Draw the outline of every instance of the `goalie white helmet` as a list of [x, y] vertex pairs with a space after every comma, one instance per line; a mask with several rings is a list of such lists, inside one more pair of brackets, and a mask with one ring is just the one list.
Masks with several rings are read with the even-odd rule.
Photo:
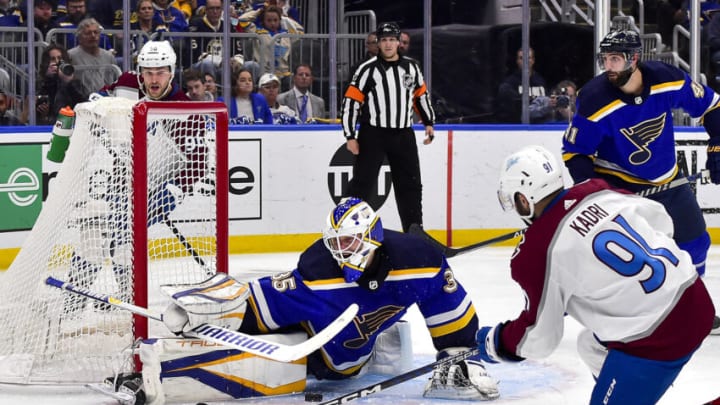
[[327, 219], [326, 227], [323, 234], [323, 240], [325, 245], [340, 266], [344, 273], [346, 281], [351, 282], [358, 279], [368, 264], [372, 252], [380, 246], [383, 240], [383, 230], [381, 220], [374, 210], [366, 202], [354, 197], [345, 198], [332, 210]]
[[515, 203], [516, 194], [521, 193], [528, 201], [530, 206], [527, 214], [518, 213], [524, 221], [531, 224], [535, 211], [535, 204], [547, 196], [564, 187], [562, 171], [551, 152], [541, 146], [532, 145], [524, 148], [512, 154], [505, 159], [501, 169], [498, 197], [500, 203], [504, 211], [516, 210]]

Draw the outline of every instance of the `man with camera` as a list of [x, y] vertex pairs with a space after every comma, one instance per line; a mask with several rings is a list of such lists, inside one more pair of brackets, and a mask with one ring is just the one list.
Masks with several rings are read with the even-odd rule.
[[539, 123], [563, 123], [567, 124], [571, 119], [575, 110], [575, 98], [577, 90], [577, 86], [571, 80], [563, 80], [556, 85], [551, 92], [551, 96], [539, 96], [533, 99], [529, 108], [540, 116], [540, 112], [542, 112], [542, 119], [538, 119], [532, 122]]
[[[36, 125], [51, 125], [55, 123], [59, 110], [66, 106], [74, 107], [78, 103], [87, 100], [88, 93], [83, 88], [82, 84], [75, 76], [74, 66], [69, 63], [69, 56], [65, 48], [58, 44], [50, 44], [43, 52], [40, 59], [39, 73], [37, 82], [38, 88], [36, 99]], [[28, 123], [29, 110], [28, 109], [29, 103], [25, 101], [20, 122]]]

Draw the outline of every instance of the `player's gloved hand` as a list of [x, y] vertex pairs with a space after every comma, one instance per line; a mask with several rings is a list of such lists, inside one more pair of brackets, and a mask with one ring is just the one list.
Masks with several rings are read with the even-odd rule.
[[710, 178], [713, 184], [720, 184], [720, 137], [711, 137], [708, 142], [707, 154], [706, 169], [708, 169], [710, 173]]
[[170, 298], [172, 302], [167, 308], [163, 315], [163, 321], [170, 331], [178, 335], [186, 333], [203, 324], [207, 323], [235, 330], [240, 328], [247, 306], [247, 300], [250, 294], [247, 283], [237, 281], [223, 273], [219, 273], [202, 282], [191, 284], [161, 285], [161, 292]]
[[496, 350], [499, 346], [499, 338], [502, 325], [501, 323], [493, 327], [485, 326], [479, 329], [476, 335], [476, 339], [480, 352], [479, 357], [483, 360], [489, 363], [499, 363], [502, 359]]
[[[426, 386], [423, 396], [430, 398], [438, 398], [454, 400], [493, 400], [499, 397], [498, 382], [489, 375], [476, 355], [469, 358], [450, 364], [445, 364], [436, 368]], [[446, 349], [438, 353], [437, 358], [440, 359], [458, 354], [469, 349], [462, 347]]]
[[181, 202], [184, 195], [183, 191], [176, 185], [170, 182], [166, 182], [160, 187], [149, 195], [149, 200], [147, 225], [148, 227], [157, 223], [166, 221], [168, 216], [173, 212], [177, 205]]
[[163, 322], [170, 331], [179, 336], [185, 331], [189, 330], [189, 318], [187, 312], [175, 303], [170, 303], [163, 313]]

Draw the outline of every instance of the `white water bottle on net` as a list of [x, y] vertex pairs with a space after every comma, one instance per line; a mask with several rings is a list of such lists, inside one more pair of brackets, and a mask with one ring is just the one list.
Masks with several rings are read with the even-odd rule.
[[228, 177], [227, 160], [227, 111], [222, 103], [166, 102], [136, 102], [122, 98], [107, 98], [77, 105], [75, 126], [67, 153], [38, 219], [11, 266], [2, 277], [0, 285], [0, 322], [4, 327], [0, 339], [0, 382], [25, 383], [67, 383], [96, 382], [118, 371], [129, 371], [135, 366], [122, 351], [140, 337], [168, 335], [163, 325], [83, 297], [45, 286], [44, 280], [50, 276], [142, 306], [164, 305], [159, 290], [160, 284], [200, 282], [215, 272], [227, 272]]

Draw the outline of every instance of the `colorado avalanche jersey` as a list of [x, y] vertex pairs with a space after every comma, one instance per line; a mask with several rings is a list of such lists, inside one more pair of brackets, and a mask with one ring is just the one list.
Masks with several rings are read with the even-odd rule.
[[[661, 62], [650, 61], [641, 63], [639, 67], [642, 73], [643, 93], [637, 96], [625, 94], [609, 82], [605, 74], [595, 77], [582, 88], [577, 97], [577, 112], [565, 133], [563, 141], [563, 159], [567, 161], [576, 155], [594, 156], [595, 171], [614, 175], [633, 183], [663, 183], [671, 180], [677, 174], [672, 109], [681, 108], [693, 117], [698, 117], [718, 106], [719, 96], [708, 87], [692, 81], [688, 75], [679, 69]], [[720, 128], [709, 128], [711, 136], [720, 135]], [[570, 165], [571, 175], [577, 177]]]
[[520, 357], [539, 358], [549, 355], [558, 345], [563, 334], [564, 315], [568, 314], [594, 333], [607, 347], [620, 349], [629, 354], [659, 360], [676, 359], [693, 351], [710, 331], [714, 312], [712, 302], [687, 253], [676, 246], [672, 239], [672, 221], [661, 204], [632, 194], [627, 195], [609, 189], [606, 181], [595, 179], [578, 184], [557, 198], [526, 231], [511, 260], [512, 277], [523, 289], [527, 299], [525, 308], [517, 319], [505, 323], [501, 331], [501, 348]]
[[419, 237], [385, 230], [382, 246], [375, 251], [375, 260], [380, 260], [371, 272], [376, 275], [365, 280], [359, 279], [355, 282], [346, 282], [340, 268], [320, 239], [301, 255], [297, 268], [293, 271], [262, 278], [251, 282], [251, 295], [241, 330], [250, 333], [262, 333], [299, 324], [311, 334], [324, 328], [352, 303], [360, 305], [355, 319], [331, 341], [308, 358], [308, 369], [319, 378], [340, 378], [355, 374], [370, 357], [378, 335], [399, 320], [412, 305], [416, 304], [423, 315], [435, 346], [438, 350], [450, 347], [474, 347], [478, 324], [475, 310], [470, 298], [457, 280], [441, 252]]

